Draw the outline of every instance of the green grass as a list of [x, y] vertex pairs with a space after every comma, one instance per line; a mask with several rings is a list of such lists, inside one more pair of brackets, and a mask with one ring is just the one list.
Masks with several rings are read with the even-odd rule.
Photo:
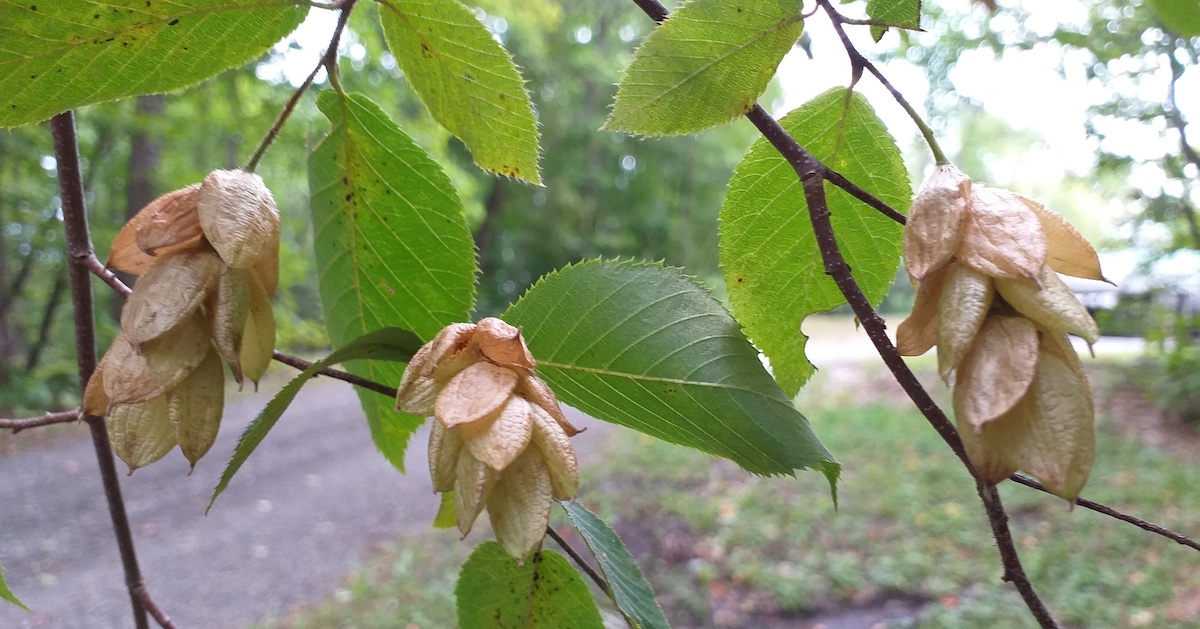
[[[844, 465], [839, 511], [834, 511], [825, 480], [815, 472], [774, 479], [749, 476], [731, 464], [624, 430], [613, 430], [603, 468], [588, 468], [579, 500], [613, 523], [639, 560], [676, 627], [766, 627], [765, 619], [802, 617], [877, 604], [891, 597], [918, 602], [920, 611], [895, 627], [1024, 627], [1035, 626], [1014, 588], [1002, 581], [998, 555], [969, 476], [912, 407], [897, 401], [855, 406], [863, 388], [837, 391], [819, 381], [801, 397], [817, 432]], [[1082, 508], [1070, 511], [1064, 501], [1006, 483], [1002, 488], [1016, 542], [1030, 577], [1059, 621], [1075, 627], [1194, 627], [1200, 625], [1200, 557], [1193, 551]], [[279, 625], [291, 627], [431, 628], [452, 626], [454, 572], [471, 548], [449, 533], [430, 531], [403, 537], [368, 570], [352, 576], [342, 595]], [[1084, 495], [1180, 531], [1196, 533], [1200, 516], [1200, 468], [1120, 437], [1101, 425], [1095, 467]]]

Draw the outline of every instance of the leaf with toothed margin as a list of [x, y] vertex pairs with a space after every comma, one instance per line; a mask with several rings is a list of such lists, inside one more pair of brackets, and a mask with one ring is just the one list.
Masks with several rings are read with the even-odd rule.
[[509, 556], [496, 542], [484, 542], [477, 547], [461, 568], [455, 590], [458, 625], [464, 629], [603, 629], [604, 625], [595, 601], [587, 584], [563, 556], [548, 550], [536, 551], [520, 562]]
[[913, 30], [920, 30], [921, 0], [868, 0], [867, 9], [868, 17], [874, 22], [870, 28], [873, 39], [878, 42], [889, 27], [894, 27]]
[[[236, 473], [275, 425], [304, 385], [320, 371], [336, 364], [352, 360], [390, 361], [398, 363], [407, 362], [423, 343], [417, 336], [408, 330], [397, 328], [384, 328], [364, 335], [345, 344], [325, 358], [314, 363], [303, 371], [280, 390], [242, 434], [229, 463], [223, 472], [206, 510], [210, 510], [218, 496], [225, 490]], [[363, 391], [392, 405], [395, 401], [375, 391]]]
[[841, 467], [812, 432], [811, 427], [771, 377], [732, 316], [711, 294], [677, 271], [650, 263], [590, 261], [566, 267], [541, 278], [502, 318], [519, 327], [538, 364], [538, 374], [549, 383], [564, 402], [605, 421], [623, 425], [667, 441], [726, 458], [757, 474], [791, 474], [804, 467], [824, 472], [833, 489]]

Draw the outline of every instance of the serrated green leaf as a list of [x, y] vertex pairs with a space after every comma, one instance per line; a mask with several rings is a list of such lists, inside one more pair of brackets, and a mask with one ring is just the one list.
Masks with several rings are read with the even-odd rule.
[[1186, 0], [1150, 0], [1149, 4], [1159, 16], [1165, 26], [1171, 31], [1183, 37], [1191, 37], [1200, 36], [1200, 3]]
[[874, 40], [878, 42], [889, 27], [895, 27], [913, 30], [920, 30], [921, 0], [868, 0], [867, 9], [868, 16], [874, 23], [871, 27], [871, 33]]
[[801, 34], [803, 20], [797, 0], [694, 0], [684, 4], [652, 32], [637, 52], [619, 85], [613, 110], [604, 126], [605, 130], [652, 136], [692, 133], [733, 120], [748, 111], [766, 88], [781, 60]]
[[[766, 140], [758, 140], [736, 169], [720, 214], [720, 260], [733, 311], [757, 347], [769, 356], [775, 377], [788, 395], [793, 397], [815, 370], [803, 352], [807, 337], [800, 332], [803, 320], [810, 314], [826, 311], [845, 302], [840, 291], [825, 273], [808, 214], [802, 186], [795, 171]], [[838, 87], [819, 96], [783, 118], [780, 124], [818, 159], [895, 208], [905, 212], [911, 202], [911, 185], [898, 147], [864, 98]], [[902, 226], [826, 182], [825, 191], [840, 249], [865, 295], [873, 303], [879, 303], [893, 279], [900, 260]]]
[[[235, 474], [278, 421], [304, 385], [320, 371], [332, 365], [355, 359], [382, 361], [407, 362], [423, 343], [417, 336], [408, 330], [397, 328], [384, 328], [363, 335], [348, 342], [325, 358], [314, 363], [294, 378], [273, 397], [262, 411], [241, 435], [230, 461], [223, 472], [206, 510], [210, 510], [218, 496], [225, 490]], [[366, 392], [391, 404], [388, 397], [372, 391]]]
[[626, 547], [611, 527], [600, 518], [577, 502], [562, 502], [575, 529], [581, 534], [604, 574], [618, 608], [637, 629], [669, 629], [670, 625], [655, 597], [652, 589]]
[[477, 165], [488, 171], [540, 184], [538, 131], [532, 105], [519, 72], [508, 53], [469, 9], [457, 0], [381, 0], [380, 17], [387, 43], [409, 82], [438, 122], [462, 141], [470, 149]]
[[598, 609], [587, 585], [564, 557], [547, 549], [533, 553], [520, 564], [494, 542], [484, 542], [477, 547], [462, 567], [455, 591], [459, 628], [464, 629], [604, 629]]
[[834, 483], [840, 467], [816, 437], [809, 425], [767, 372], [731, 315], [705, 290], [677, 272], [653, 264], [593, 261], [567, 267], [540, 279], [502, 318], [522, 328], [522, 332], [538, 364], [538, 372], [565, 402], [603, 420], [626, 426], [664, 440], [727, 458], [752, 472], [762, 474], [791, 474], [799, 468], [819, 469]]
[[[371, 100], [359, 95], [341, 96], [335, 91], [324, 91], [317, 102], [334, 127], [309, 158], [310, 186], [318, 280], [328, 331], [335, 348], [371, 330], [390, 326], [403, 327], [429, 340], [448, 323], [466, 321], [474, 299], [475, 249], [464, 217], [461, 201], [439, 164], [409, 138]], [[366, 391], [359, 393], [375, 443], [388, 460], [402, 471], [406, 441], [424, 419], [394, 411], [393, 403]], [[394, 364], [348, 364], [347, 368], [358, 375], [394, 386], [399, 382], [403, 370]]]
[[153, 0], [0, 0], [0, 128], [43, 120], [71, 108], [137, 94], [159, 93], [184, 87], [254, 59], [295, 28], [308, 12], [307, 2], [281, 2], [277, 0]]
[[14, 595], [7, 585], [4, 578], [2, 565], [0, 565], [0, 599], [8, 602], [28, 612], [29, 608]]

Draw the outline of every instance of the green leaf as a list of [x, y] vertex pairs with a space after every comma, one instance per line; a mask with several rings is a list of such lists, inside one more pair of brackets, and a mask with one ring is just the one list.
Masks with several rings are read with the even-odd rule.
[[380, 0], [382, 25], [387, 43], [408, 80], [438, 122], [466, 144], [478, 165], [487, 171], [541, 184], [538, 165], [539, 139], [532, 104], [519, 72], [508, 53], [469, 9], [457, 0]]
[[485, 542], [477, 547], [462, 567], [456, 589], [458, 624], [463, 629], [603, 629], [603, 624], [595, 602], [587, 585], [563, 556], [547, 550], [532, 553], [521, 565], [494, 542]]
[[669, 629], [669, 624], [660, 607], [649, 584], [626, 547], [611, 527], [601, 519], [577, 502], [562, 502], [575, 529], [579, 531], [597, 561], [609, 585], [618, 608], [634, 625], [636, 629]]
[[800, 3], [795, 0], [694, 0], [684, 4], [652, 32], [637, 52], [619, 85], [613, 110], [604, 126], [605, 130], [652, 136], [692, 133], [733, 120], [748, 111], [765, 89], [781, 60], [800, 36], [803, 22], [800, 12]]
[[727, 458], [752, 472], [762, 474], [790, 474], [801, 468], [820, 469], [834, 484], [840, 468], [786, 396], [764, 368], [755, 349], [747, 342], [735, 320], [709, 293], [675, 271], [654, 264], [593, 261], [567, 267], [540, 279], [503, 317], [521, 329], [543, 376], [566, 403], [605, 421], [620, 424], [664, 440]]
[[[448, 323], [466, 321], [474, 299], [475, 251], [458, 195], [440, 165], [403, 133], [375, 103], [360, 95], [343, 96], [327, 90], [318, 97], [318, 105], [334, 126], [310, 157], [309, 165], [314, 242], [320, 292], [330, 339], [336, 348], [369, 331], [390, 326], [406, 328], [428, 340]], [[359, 391], [375, 443], [388, 460], [402, 471], [407, 439], [424, 419], [393, 411], [393, 404], [370, 392]], [[403, 369], [393, 364], [349, 364], [346, 368], [362, 377], [397, 386]]]
[[[422, 345], [422, 341], [410, 331], [397, 328], [384, 328], [366, 334], [345, 344], [325, 358], [314, 363], [294, 378], [270, 400], [264, 409], [246, 429], [241, 436], [230, 461], [223, 472], [206, 510], [210, 510], [218, 496], [225, 490], [235, 474], [271, 430], [305, 384], [320, 371], [332, 365], [355, 359], [407, 362]], [[373, 391], [366, 392], [393, 405], [388, 397]]]
[[[720, 259], [733, 310], [755, 344], [769, 357], [776, 378], [789, 396], [795, 395], [815, 370], [803, 352], [807, 337], [800, 332], [804, 317], [845, 303], [833, 280], [826, 276], [806, 208], [802, 186], [795, 171], [766, 140], [758, 140], [736, 168], [720, 216]], [[911, 185], [898, 147], [864, 98], [838, 87], [819, 96], [783, 118], [780, 124], [818, 159], [898, 210], [905, 211], [911, 200]], [[901, 255], [901, 226], [826, 182], [825, 189], [838, 244], [859, 285], [872, 303], [879, 303], [893, 279]]]
[[871, 27], [871, 33], [874, 40], [878, 42], [889, 27], [895, 27], [913, 30], [920, 30], [921, 0], [868, 0], [867, 9], [868, 16], [874, 23]]
[[8, 602], [28, 612], [29, 608], [14, 595], [6, 584], [3, 573], [3, 567], [0, 565], [0, 599]]
[[1159, 16], [1165, 26], [1171, 31], [1183, 37], [1193, 37], [1200, 36], [1200, 3], [1186, 0], [1150, 0], [1150, 5]]
[[71, 108], [132, 95], [158, 93], [185, 87], [256, 58], [297, 26], [308, 12], [307, 3], [270, 0], [41, 0], [0, 2], [0, 117], [0, 128], [41, 121]]

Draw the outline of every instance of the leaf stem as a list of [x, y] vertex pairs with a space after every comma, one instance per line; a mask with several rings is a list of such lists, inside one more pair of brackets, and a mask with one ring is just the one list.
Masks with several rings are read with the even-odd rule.
[[[336, 26], [331, 36], [329, 45], [321, 58], [302, 84], [296, 89], [243, 168], [247, 172], [254, 172], [265, 153], [277, 137], [283, 126], [291, 116], [300, 98], [311, 85], [322, 67], [327, 67], [332, 64], [336, 65], [337, 50], [341, 36], [348, 22], [350, 13], [357, 0], [344, 0], [338, 4], [331, 6], [322, 6], [321, 8], [333, 9], [340, 8], [341, 12]], [[330, 77], [333, 82], [332, 71]]]

